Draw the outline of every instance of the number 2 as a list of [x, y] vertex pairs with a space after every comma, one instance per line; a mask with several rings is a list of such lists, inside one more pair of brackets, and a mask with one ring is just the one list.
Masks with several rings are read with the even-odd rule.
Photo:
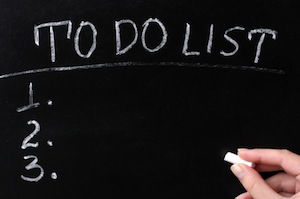
[[40, 126], [38, 122], [34, 120], [31, 120], [30, 122], [29, 120], [27, 124], [30, 125], [34, 125], [35, 127], [34, 131], [24, 139], [21, 147], [23, 149], [25, 149], [29, 147], [37, 148], [39, 145], [39, 143], [38, 142], [34, 143], [30, 143], [29, 141], [40, 131]]
[[33, 159], [33, 161], [24, 168], [27, 170], [38, 169], [40, 170], [40, 174], [36, 178], [32, 178], [26, 177], [22, 175], [21, 174], [21, 178], [25, 181], [32, 182], [37, 182], [42, 179], [44, 175], [44, 171], [42, 167], [38, 164], [37, 165], [38, 159], [36, 156], [30, 155], [28, 156], [26, 156], [25, 155], [24, 160]]

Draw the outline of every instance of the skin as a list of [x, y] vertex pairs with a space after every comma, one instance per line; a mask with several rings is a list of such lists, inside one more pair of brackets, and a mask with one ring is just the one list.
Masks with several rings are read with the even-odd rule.
[[[236, 164], [231, 167], [231, 170], [245, 188], [247, 192], [240, 195], [235, 199], [300, 199], [300, 156], [287, 150], [263, 149], [238, 149], [238, 155], [243, 159], [254, 163], [257, 165], [254, 169], [242, 164]], [[265, 180], [260, 176], [259, 172], [270, 172], [273, 171], [283, 171]]]

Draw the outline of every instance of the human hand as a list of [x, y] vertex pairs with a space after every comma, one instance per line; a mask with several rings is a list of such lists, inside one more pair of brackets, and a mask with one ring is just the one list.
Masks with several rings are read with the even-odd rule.
[[[242, 164], [237, 164], [232, 166], [231, 169], [235, 176], [236, 176], [247, 191], [247, 192], [240, 195], [235, 199], [300, 199], [300, 156], [287, 150], [263, 149], [239, 149], [238, 154], [241, 158], [247, 161], [255, 163], [256, 165], [255, 169], [254, 169]], [[265, 172], [278, 171], [283, 169], [283, 172], [275, 175], [265, 180], [262, 178], [258, 172]]]

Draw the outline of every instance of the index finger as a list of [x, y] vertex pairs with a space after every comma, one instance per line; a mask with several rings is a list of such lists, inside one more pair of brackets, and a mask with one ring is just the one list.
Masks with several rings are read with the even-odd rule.
[[267, 165], [278, 166], [284, 170], [286, 172], [291, 175], [295, 176], [300, 175], [300, 156], [287, 150], [265, 149], [239, 149], [238, 154], [241, 158], [251, 162], [253, 162], [257, 164]]

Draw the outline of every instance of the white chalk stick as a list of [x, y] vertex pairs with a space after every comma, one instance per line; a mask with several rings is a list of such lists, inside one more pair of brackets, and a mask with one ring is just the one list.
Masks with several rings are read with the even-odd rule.
[[248, 166], [253, 168], [255, 167], [255, 163], [249, 162], [242, 159], [237, 155], [230, 152], [229, 152], [225, 155], [224, 160], [225, 161], [226, 161], [233, 164], [240, 164], [238, 163], [244, 164]]

